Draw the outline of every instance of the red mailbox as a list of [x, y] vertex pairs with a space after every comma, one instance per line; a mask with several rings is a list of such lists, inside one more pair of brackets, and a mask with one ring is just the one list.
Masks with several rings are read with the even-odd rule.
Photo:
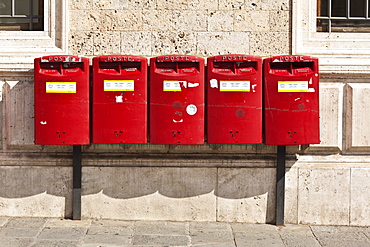
[[81, 145], [90, 143], [89, 120], [89, 59], [81, 57], [65, 55], [59, 56], [47, 56], [35, 59], [34, 64], [34, 89], [35, 131], [35, 144], [44, 145]]
[[204, 59], [199, 57], [187, 55], [168, 55], [151, 58], [150, 63], [150, 73], [151, 77], [150, 88], [150, 142], [154, 144], [204, 144]]
[[221, 55], [207, 58], [208, 71], [207, 88], [207, 129], [208, 143], [213, 144], [258, 144], [262, 143], [262, 58], [254, 56], [237, 54], [235, 55]]
[[122, 143], [139, 144], [147, 143], [147, 67], [148, 65], [147, 58], [137, 56], [121, 55], [109, 55], [107, 56], [93, 57], [93, 104], [92, 143], [107, 143], [118, 144]]
[[278, 56], [270, 58], [264, 60], [264, 97], [265, 137], [265, 142], [269, 145], [285, 145], [308, 144], [317, 144], [320, 142], [319, 135], [319, 82], [318, 59], [310, 56], [289, 55], [287, 56]]

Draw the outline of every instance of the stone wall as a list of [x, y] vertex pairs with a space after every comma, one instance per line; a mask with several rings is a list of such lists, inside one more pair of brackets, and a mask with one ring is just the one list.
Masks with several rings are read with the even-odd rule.
[[[275, 203], [276, 147], [263, 145], [88, 145], [83, 147], [82, 200], [82, 218], [108, 218], [132, 220], [167, 220], [230, 221], [259, 223], [274, 222], [275, 214]], [[167, 54], [187, 54], [205, 57], [214, 55], [232, 53], [250, 54], [264, 57], [291, 53], [290, 0], [190, 0], [186, 1], [164, 0], [70, 0], [69, 5], [69, 54], [76, 54], [90, 57], [108, 54], [130, 54], [148, 57]], [[308, 146], [288, 146], [286, 187], [286, 222], [300, 224], [370, 225], [369, 208], [370, 190], [367, 182], [369, 178], [370, 124], [367, 112], [370, 95], [369, 74], [340, 74], [321, 74], [320, 97], [321, 144]], [[1, 124], [0, 139], [0, 215], [66, 217], [72, 217], [72, 146], [34, 146], [33, 114], [33, 75], [30, 71], [0, 71], [0, 120]]]

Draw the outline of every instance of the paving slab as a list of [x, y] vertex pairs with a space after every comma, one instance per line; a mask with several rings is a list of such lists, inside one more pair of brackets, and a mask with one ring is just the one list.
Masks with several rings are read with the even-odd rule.
[[41, 232], [38, 237], [40, 239], [49, 239], [68, 240], [72, 240], [81, 241], [84, 237], [86, 233], [87, 229], [85, 228], [65, 227], [45, 227]]
[[0, 229], [0, 238], [29, 238], [36, 237], [38, 234], [40, 230], [39, 228], [4, 228]]
[[33, 238], [0, 238], [0, 246], [5, 247], [28, 247], [37, 239]]
[[91, 226], [91, 220], [79, 220], [61, 219], [50, 219], [50, 220], [46, 222], [45, 227], [74, 227], [87, 228]]
[[5, 226], [5, 227], [12, 228], [40, 228], [44, 226], [48, 220], [47, 218], [43, 218], [22, 217], [18, 218], [10, 218]]
[[141, 234], [145, 235], [145, 234], [166, 235], [187, 235], [189, 232], [189, 223], [187, 222], [166, 222], [162, 221], [154, 222], [141, 222], [139, 221], [134, 223], [134, 234], [141, 235]]
[[167, 235], [169, 236], [163, 235], [134, 235], [132, 240], [132, 244], [135, 246], [137, 245], [150, 246], [154, 245], [173, 246], [189, 246], [190, 242], [190, 238], [187, 236], [183, 236]]
[[67, 247], [77, 247], [81, 246], [81, 242], [79, 241], [68, 241], [64, 240], [60, 241], [51, 240], [47, 240], [39, 239], [41, 240], [36, 240], [30, 247]]
[[308, 225], [286, 225], [286, 226], [278, 228], [278, 231], [284, 243], [287, 247], [304, 247], [308, 246], [313, 247], [319, 247], [321, 246], [313, 234], [313, 233]]

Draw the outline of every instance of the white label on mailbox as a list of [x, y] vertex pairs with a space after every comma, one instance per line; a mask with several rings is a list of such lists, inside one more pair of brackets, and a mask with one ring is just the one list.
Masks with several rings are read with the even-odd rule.
[[220, 91], [229, 92], [250, 92], [250, 81], [220, 81]]
[[186, 112], [190, 115], [195, 115], [197, 111], [197, 107], [193, 104], [189, 104], [186, 109]]
[[[163, 91], [181, 91], [180, 81], [172, 80], [164, 80], [163, 83]], [[181, 82], [183, 82], [182, 80]]]
[[308, 83], [308, 81], [278, 81], [278, 92], [309, 92]]
[[76, 93], [76, 82], [46, 82], [46, 93]]
[[134, 80], [104, 80], [104, 91], [134, 91]]

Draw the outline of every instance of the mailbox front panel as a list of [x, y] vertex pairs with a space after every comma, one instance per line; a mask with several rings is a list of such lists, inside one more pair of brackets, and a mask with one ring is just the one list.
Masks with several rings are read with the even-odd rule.
[[258, 144], [262, 143], [262, 58], [253, 56], [237, 54], [235, 55], [223, 55], [207, 58], [208, 69], [207, 88], [207, 131], [208, 143], [213, 144]]
[[42, 145], [81, 145], [90, 143], [89, 116], [89, 59], [75, 56], [44, 56], [46, 57], [36, 58], [34, 64], [34, 93], [35, 127], [35, 144]]
[[320, 143], [319, 132], [319, 82], [318, 59], [313, 57], [307, 56], [287, 55], [289, 56], [280, 56], [269, 58], [264, 60], [264, 96], [265, 138], [266, 145], [286, 145], [309, 144], [316, 144]]
[[143, 144], [147, 143], [147, 59], [143, 57], [123, 55], [113, 55], [109, 56], [93, 57], [93, 110], [92, 137], [93, 143], [100, 143], [121, 144], [125, 143], [136, 144]]
[[196, 56], [180, 55], [168, 55], [151, 58], [150, 63], [150, 74], [151, 78], [150, 87], [150, 143], [155, 144], [204, 144], [204, 59]]

